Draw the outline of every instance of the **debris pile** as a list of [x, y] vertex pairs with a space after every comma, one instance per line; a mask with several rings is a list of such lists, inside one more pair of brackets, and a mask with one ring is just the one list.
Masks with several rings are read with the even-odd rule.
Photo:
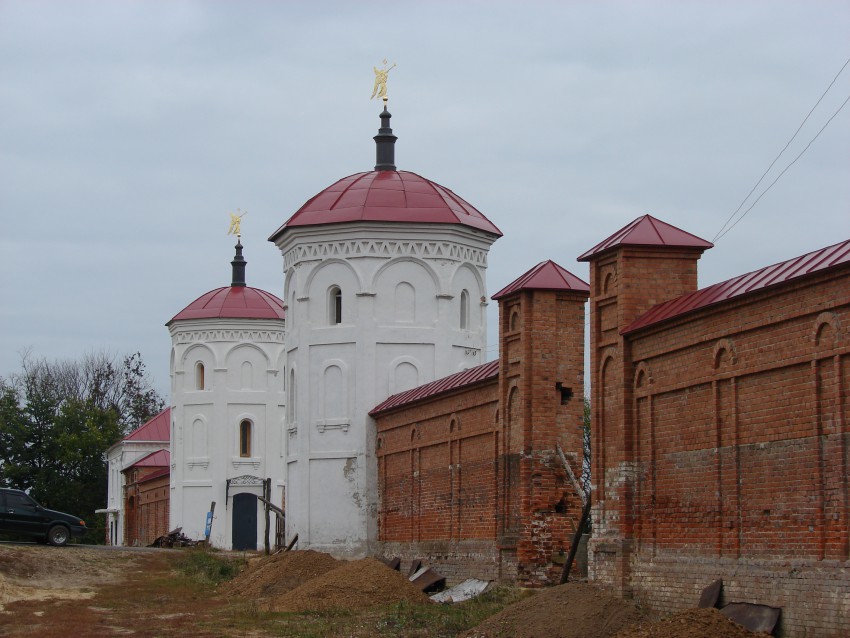
[[178, 527], [164, 535], [156, 538], [148, 547], [170, 548], [177, 547], [193, 547], [203, 543], [203, 541], [197, 541], [185, 536], [182, 532], [182, 527]]
[[644, 619], [646, 614], [632, 603], [620, 599], [593, 585], [577, 583], [569, 583], [541, 591], [504, 609], [465, 634], [465, 638], [494, 638], [505, 636], [516, 638], [532, 638], [542, 636], [550, 638], [608, 638], [620, 630]]
[[360, 560], [344, 562], [337, 568], [320, 575], [281, 596], [267, 600], [270, 611], [316, 611], [336, 608], [361, 609], [406, 601], [416, 603], [426, 603], [430, 600], [401, 573], [391, 569], [376, 559], [366, 558]]
[[634, 625], [615, 634], [614, 638], [750, 638], [767, 635], [753, 633], [725, 617], [719, 610], [713, 608], [687, 609], [657, 622], [645, 622]]

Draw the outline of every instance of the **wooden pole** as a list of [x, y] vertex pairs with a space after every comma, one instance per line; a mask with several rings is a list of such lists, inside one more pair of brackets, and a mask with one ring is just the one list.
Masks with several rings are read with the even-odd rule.
[[568, 557], [564, 565], [560, 580], [560, 584], [568, 583], [569, 575], [576, 553], [578, 549], [579, 543], [590, 514], [591, 504], [589, 493], [583, 507], [580, 522], [574, 534]]
[[271, 498], [271, 478], [267, 478], [264, 482], [265, 502], [264, 512], [265, 516], [265, 555], [270, 555], [270, 540], [269, 536], [270, 532], [270, 509], [268, 503]]

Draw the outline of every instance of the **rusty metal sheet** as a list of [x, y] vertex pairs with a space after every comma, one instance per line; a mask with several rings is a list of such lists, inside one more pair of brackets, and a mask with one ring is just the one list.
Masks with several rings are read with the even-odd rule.
[[764, 605], [740, 602], [732, 602], [723, 607], [720, 611], [725, 616], [734, 622], [753, 632], [765, 632], [771, 635], [777, 623], [782, 609]]
[[718, 579], [713, 582], [702, 590], [698, 605], [699, 608], [712, 608], [717, 606], [717, 605], [722, 587], [722, 579]]
[[413, 575], [409, 577], [410, 582], [424, 592], [434, 592], [440, 590], [445, 584], [446, 578], [442, 576], [428, 566], [418, 569]]
[[408, 578], [410, 578], [420, 569], [422, 565], [422, 560], [414, 559], [411, 563], [408, 573]]
[[400, 558], [395, 557], [393, 558], [378, 558], [379, 561], [383, 563], [388, 567], [396, 571], [399, 571], [400, 565]]

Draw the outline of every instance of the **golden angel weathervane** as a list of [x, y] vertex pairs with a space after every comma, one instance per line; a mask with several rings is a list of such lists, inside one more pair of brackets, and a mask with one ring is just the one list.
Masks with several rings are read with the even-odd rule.
[[386, 59], [383, 60], [384, 68], [379, 70], [377, 67], [373, 67], [375, 78], [372, 96], [370, 99], [374, 99], [376, 97], [382, 98], [386, 103], [388, 99], [386, 93], [387, 91], [386, 84], [389, 72], [396, 67], [395, 63], [391, 66], [387, 68], [386, 66], [388, 62]]
[[241, 238], [241, 219], [248, 211], [241, 212], [239, 208], [237, 208], [237, 212], [242, 214], [238, 214], [230, 213], [230, 224], [229, 229], [227, 233], [229, 235], [236, 235], [238, 239]]

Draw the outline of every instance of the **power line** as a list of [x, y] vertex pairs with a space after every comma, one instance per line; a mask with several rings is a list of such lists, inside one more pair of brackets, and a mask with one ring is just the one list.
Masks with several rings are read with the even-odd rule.
[[[810, 110], [789, 140], [761, 176], [746, 196], [726, 221], [716, 235], [712, 241], [714, 243], [732, 228], [726, 229], [727, 226], [737, 214], [773, 167], [790, 145], [818, 106], [837, 80], [840, 75], [850, 62], [850, 58], [848, 58], [822, 94], [815, 104]], [[741, 219], [753, 207], [751, 206], [742, 214]], [[799, 158], [798, 156], [785, 170]], [[739, 218], [732, 226], [736, 225], [740, 220]], [[769, 187], [762, 194], [766, 193]], [[817, 135], [812, 141], [817, 138]], [[760, 194], [759, 199], [762, 198]], [[843, 105], [839, 110], [840, 111]], [[772, 186], [775, 180], [771, 185]]]
[[741, 215], [735, 222], [719, 235], [715, 237], [715, 241], [721, 238], [737, 225], [758, 202], [783, 175], [807, 150], [829, 124], [838, 114], [850, 100], [850, 94], [841, 105], [806, 146], [780, 173], [771, 183]]

